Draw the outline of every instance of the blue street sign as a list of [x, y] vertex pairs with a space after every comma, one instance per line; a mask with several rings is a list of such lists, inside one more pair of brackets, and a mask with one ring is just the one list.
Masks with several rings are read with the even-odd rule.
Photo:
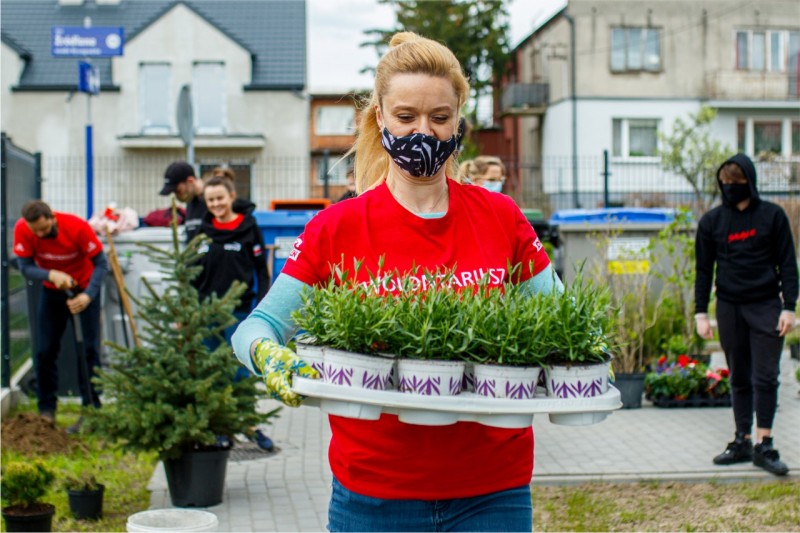
[[100, 82], [99, 69], [90, 63], [83, 61], [79, 61], [78, 64], [79, 69], [78, 70], [79, 75], [78, 80], [78, 91], [86, 93], [96, 95], [100, 93]]
[[51, 32], [51, 54], [55, 57], [107, 57], [123, 55], [124, 27], [89, 27], [91, 28], [53, 26]]

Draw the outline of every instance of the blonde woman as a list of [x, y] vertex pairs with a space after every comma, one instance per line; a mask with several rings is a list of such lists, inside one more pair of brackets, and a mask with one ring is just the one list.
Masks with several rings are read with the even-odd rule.
[[[562, 290], [542, 245], [528, 221], [509, 197], [457, 182], [454, 154], [462, 133], [460, 111], [470, 91], [460, 65], [450, 50], [438, 43], [404, 31], [393, 36], [389, 50], [378, 64], [372, 98], [364, 109], [354, 149], [357, 197], [324, 209], [309, 222], [270, 292], [234, 334], [233, 343], [238, 358], [252, 371], [263, 375], [269, 392], [287, 405], [298, 406], [301, 399], [290, 390], [291, 373], [312, 376], [316, 373], [284, 345], [296, 331], [289, 314], [300, 306], [302, 290], [329, 282], [332, 264], [364, 260], [363, 268], [349, 274], [364, 282], [383, 257], [383, 271], [408, 273], [416, 266], [433, 270], [453, 267], [467, 289], [481, 279], [480, 273], [492, 272], [492, 281], [509, 281], [508, 265], [524, 265], [521, 280], [530, 292]], [[328, 528], [333, 531], [532, 531], [532, 513], [530, 486], [533, 464], [533, 428], [505, 429], [470, 423], [433, 427], [401, 423], [395, 415], [384, 414], [377, 422], [329, 416], [332, 434], [328, 459], [334, 476]]]

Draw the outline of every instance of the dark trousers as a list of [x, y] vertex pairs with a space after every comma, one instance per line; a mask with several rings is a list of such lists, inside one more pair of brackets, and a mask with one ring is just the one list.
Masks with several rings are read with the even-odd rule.
[[[67, 298], [66, 292], [43, 287], [38, 310], [38, 323], [40, 347], [36, 359], [36, 367], [38, 402], [38, 411], [55, 411], [57, 407], [58, 383], [58, 366], [57, 361], [62, 337], [66, 327], [73, 327], [71, 314], [66, 304]], [[93, 376], [100, 363], [99, 353], [100, 321], [100, 300], [99, 295], [86, 309], [79, 314], [89, 375]], [[100, 406], [99, 396], [94, 384], [90, 382], [91, 398], [86, 397], [86, 387], [82, 373], [78, 367], [79, 384], [83, 405]], [[80, 354], [78, 354], [78, 365], [81, 365]]]
[[782, 354], [784, 338], [779, 335], [777, 330], [779, 317], [782, 309], [781, 300], [777, 299], [745, 304], [734, 304], [717, 300], [717, 317], [720, 341], [723, 348], [731, 375], [731, 397], [737, 433], [751, 434], [754, 408], [758, 428], [771, 429], [776, 411], [780, 359]]

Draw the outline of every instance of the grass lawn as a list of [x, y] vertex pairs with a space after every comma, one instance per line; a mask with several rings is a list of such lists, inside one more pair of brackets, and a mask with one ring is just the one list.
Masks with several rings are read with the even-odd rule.
[[[53, 521], [53, 531], [126, 531], [127, 516], [149, 508], [149, 494], [146, 487], [157, 462], [157, 454], [134, 454], [121, 451], [118, 447], [91, 435], [84, 433], [74, 437], [83, 445], [68, 454], [36, 454], [56, 473], [56, 481], [42, 500], [57, 506]], [[99, 482], [105, 485], [102, 520], [97, 521], [75, 520], [70, 514], [66, 490], [60, 485], [68, 475], [92, 471]], [[65, 428], [77, 420], [80, 410], [78, 405], [61, 403], [59, 407], [57, 425]], [[4, 446], [1, 453], [2, 464], [17, 460], [27, 461], [29, 457]], [[36, 410], [32, 402], [19, 407], [18, 412]]]

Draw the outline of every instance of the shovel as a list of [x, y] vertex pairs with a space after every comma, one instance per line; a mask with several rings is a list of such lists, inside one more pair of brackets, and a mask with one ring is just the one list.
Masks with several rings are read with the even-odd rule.
[[[73, 324], [78, 360], [78, 366], [79, 376], [84, 388], [83, 393], [91, 405], [93, 401], [91, 385], [89, 380], [90, 378], [80, 317], [80, 313], [75, 314], [71, 314]], [[66, 293], [69, 299], [76, 297], [81, 290], [74, 288], [72, 289], [67, 289]]]

